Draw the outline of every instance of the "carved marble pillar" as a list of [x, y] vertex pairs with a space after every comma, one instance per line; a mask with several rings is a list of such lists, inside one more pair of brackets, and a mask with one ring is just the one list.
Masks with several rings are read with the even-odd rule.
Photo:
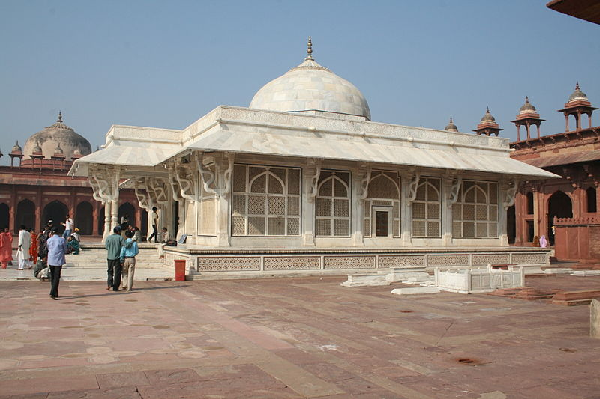
[[414, 201], [420, 178], [420, 174], [413, 171], [407, 171], [400, 172], [402, 188], [401, 215], [402, 235], [402, 244], [408, 246], [412, 245], [412, 202]]
[[444, 246], [448, 246], [452, 244], [453, 234], [453, 206], [457, 201], [459, 196], [462, 183], [462, 177], [449, 175], [442, 180], [442, 191], [441, 195], [442, 201], [441, 207], [442, 211], [442, 224], [441, 228], [442, 238], [442, 243]]
[[302, 174], [303, 183], [302, 186], [302, 194], [301, 198], [302, 204], [302, 238], [304, 246], [315, 246], [315, 202], [318, 187], [318, 183], [321, 170], [321, 165], [319, 160], [310, 160], [307, 165], [303, 167]]
[[216, 185], [217, 201], [216, 205], [217, 221], [217, 246], [230, 246], [231, 228], [231, 217], [232, 182], [234, 159], [234, 154], [227, 153], [215, 156], [216, 178]]
[[368, 186], [371, 179], [371, 167], [366, 165], [361, 165], [359, 169], [352, 174], [353, 178], [352, 188], [353, 190], [352, 197], [353, 201], [352, 208], [352, 223], [353, 229], [352, 240], [354, 246], [364, 246], [364, 231], [365, 199], [367, 198], [368, 190]]
[[103, 237], [103, 241], [110, 235], [111, 231], [111, 226], [110, 228], [111, 221], [111, 217], [112, 201], [106, 201], [104, 205], [105, 212], [104, 217], [104, 226]]

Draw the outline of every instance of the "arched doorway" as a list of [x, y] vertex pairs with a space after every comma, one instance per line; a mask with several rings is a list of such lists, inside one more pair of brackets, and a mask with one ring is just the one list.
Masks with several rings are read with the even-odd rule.
[[0, 229], [4, 229], [4, 227], [9, 227], [10, 216], [9, 207], [7, 204], [1, 202], [0, 207]]
[[573, 218], [572, 207], [572, 201], [568, 195], [561, 191], [557, 191], [549, 198], [548, 203], [548, 229], [547, 236], [551, 245], [554, 245], [554, 241], [553, 222], [554, 217], [563, 218]]
[[509, 244], [513, 244], [515, 243], [516, 235], [516, 221], [515, 206], [513, 205], [507, 208], [507, 228], [508, 242]]
[[27, 199], [24, 199], [18, 203], [17, 207], [16, 220], [15, 232], [17, 232], [22, 224], [27, 228], [32, 228], [37, 229], [37, 226], [35, 226], [35, 206], [33, 202]]
[[83, 201], [77, 205], [76, 210], [75, 219], [75, 227], [80, 229], [79, 233], [82, 235], [91, 235], [93, 228], [93, 208], [91, 204], [87, 201]]
[[65, 222], [68, 213], [68, 209], [66, 205], [60, 201], [54, 200], [44, 207], [42, 222], [45, 224], [52, 220], [52, 226], [57, 227], [59, 232], [62, 233], [64, 230], [64, 226], [61, 225], [61, 222]]
[[136, 216], [135, 211], [135, 209], [131, 203], [127, 202], [124, 203], [120, 205], [118, 212], [118, 220], [121, 225], [122, 222], [124, 217], [126, 217], [129, 225], [135, 225]]
[[149, 235], [148, 230], [148, 212], [144, 209], [142, 209], [142, 213], [140, 230], [143, 240]]
[[104, 234], [105, 218], [105, 208], [106, 207], [102, 206], [99, 211], [98, 214], [98, 230], [97, 234], [101, 236]]

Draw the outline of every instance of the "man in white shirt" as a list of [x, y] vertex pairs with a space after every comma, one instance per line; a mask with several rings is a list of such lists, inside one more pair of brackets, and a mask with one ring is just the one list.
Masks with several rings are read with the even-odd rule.
[[29, 251], [31, 244], [31, 236], [24, 225], [21, 225], [19, 230], [18, 247], [17, 255], [18, 263], [18, 269], [23, 270], [26, 264], [30, 269], [29, 260]]
[[65, 223], [60, 223], [63, 224], [65, 227], [65, 231], [64, 229], [63, 237], [65, 240], [71, 235], [73, 228], [73, 220], [67, 213]]

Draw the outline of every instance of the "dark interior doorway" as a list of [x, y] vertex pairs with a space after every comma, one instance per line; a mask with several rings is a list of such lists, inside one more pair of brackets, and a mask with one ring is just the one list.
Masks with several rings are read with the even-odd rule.
[[570, 197], [562, 191], [557, 191], [549, 198], [548, 207], [548, 228], [547, 235], [550, 245], [553, 246], [554, 244], [554, 240], [553, 221], [554, 217], [561, 218], [573, 218], [572, 207], [572, 203]]
[[91, 235], [93, 231], [93, 207], [88, 201], [83, 201], [77, 205], [76, 210], [75, 219], [75, 227], [80, 229], [79, 230], [80, 235]]
[[104, 234], [105, 218], [105, 208], [106, 207], [102, 206], [99, 211], [98, 216], [98, 230], [97, 234], [101, 236]]
[[65, 222], [68, 213], [68, 209], [66, 205], [59, 201], [56, 200], [51, 202], [45, 207], [43, 213], [42, 222], [45, 226], [45, 224], [52, 220], [52, 226], [57, 228], [59, 233], [63, 232], [65, 227], [60, 224]]
[[9, 207], [7, 204], [1, 202], [0, 207], [0, 229], [4, 229], [5, 227], [9, 227], [9, 220], [10, 216]]
[[515, 243], [516, 235], [516, 221], [515, 206], [513, 205], [508, 208], [507, 213], [507, 228], [508, 242], [509, 244], [513, 244]]
[[389, 212], [385, 211], [375, 210], [375, 233], [376, 237], [388, 237], [389, 233]]

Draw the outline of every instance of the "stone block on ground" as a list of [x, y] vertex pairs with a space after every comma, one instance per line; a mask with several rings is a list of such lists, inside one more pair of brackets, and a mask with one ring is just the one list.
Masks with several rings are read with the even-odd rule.
[[346, 287], [369, 286], [374, 286], [389, 285], [391, 282], [387, 280], [386, 275], [384, 274], [356, 274], [352, 275], [348, 275], [348, 280], [340, 284]]
[[441, 292], [439, 288], [435, 287], [409, 287], [405, 288], [398, 288], [391, 291], [392, 294], [403, 295], [426, 294], [438, 293]]
[[561, 291], [557, 292], [553, 299], [552, 303], [570, 306], [577, 305], [586, 305], [590, 303], [592, 299], [600, 299], [600, 290], [583, 290], [579, 291]]
[[600, 338], [600, 300], [596, 299], [592, 299], [590, 306], [590, 336], [594, 338]]

